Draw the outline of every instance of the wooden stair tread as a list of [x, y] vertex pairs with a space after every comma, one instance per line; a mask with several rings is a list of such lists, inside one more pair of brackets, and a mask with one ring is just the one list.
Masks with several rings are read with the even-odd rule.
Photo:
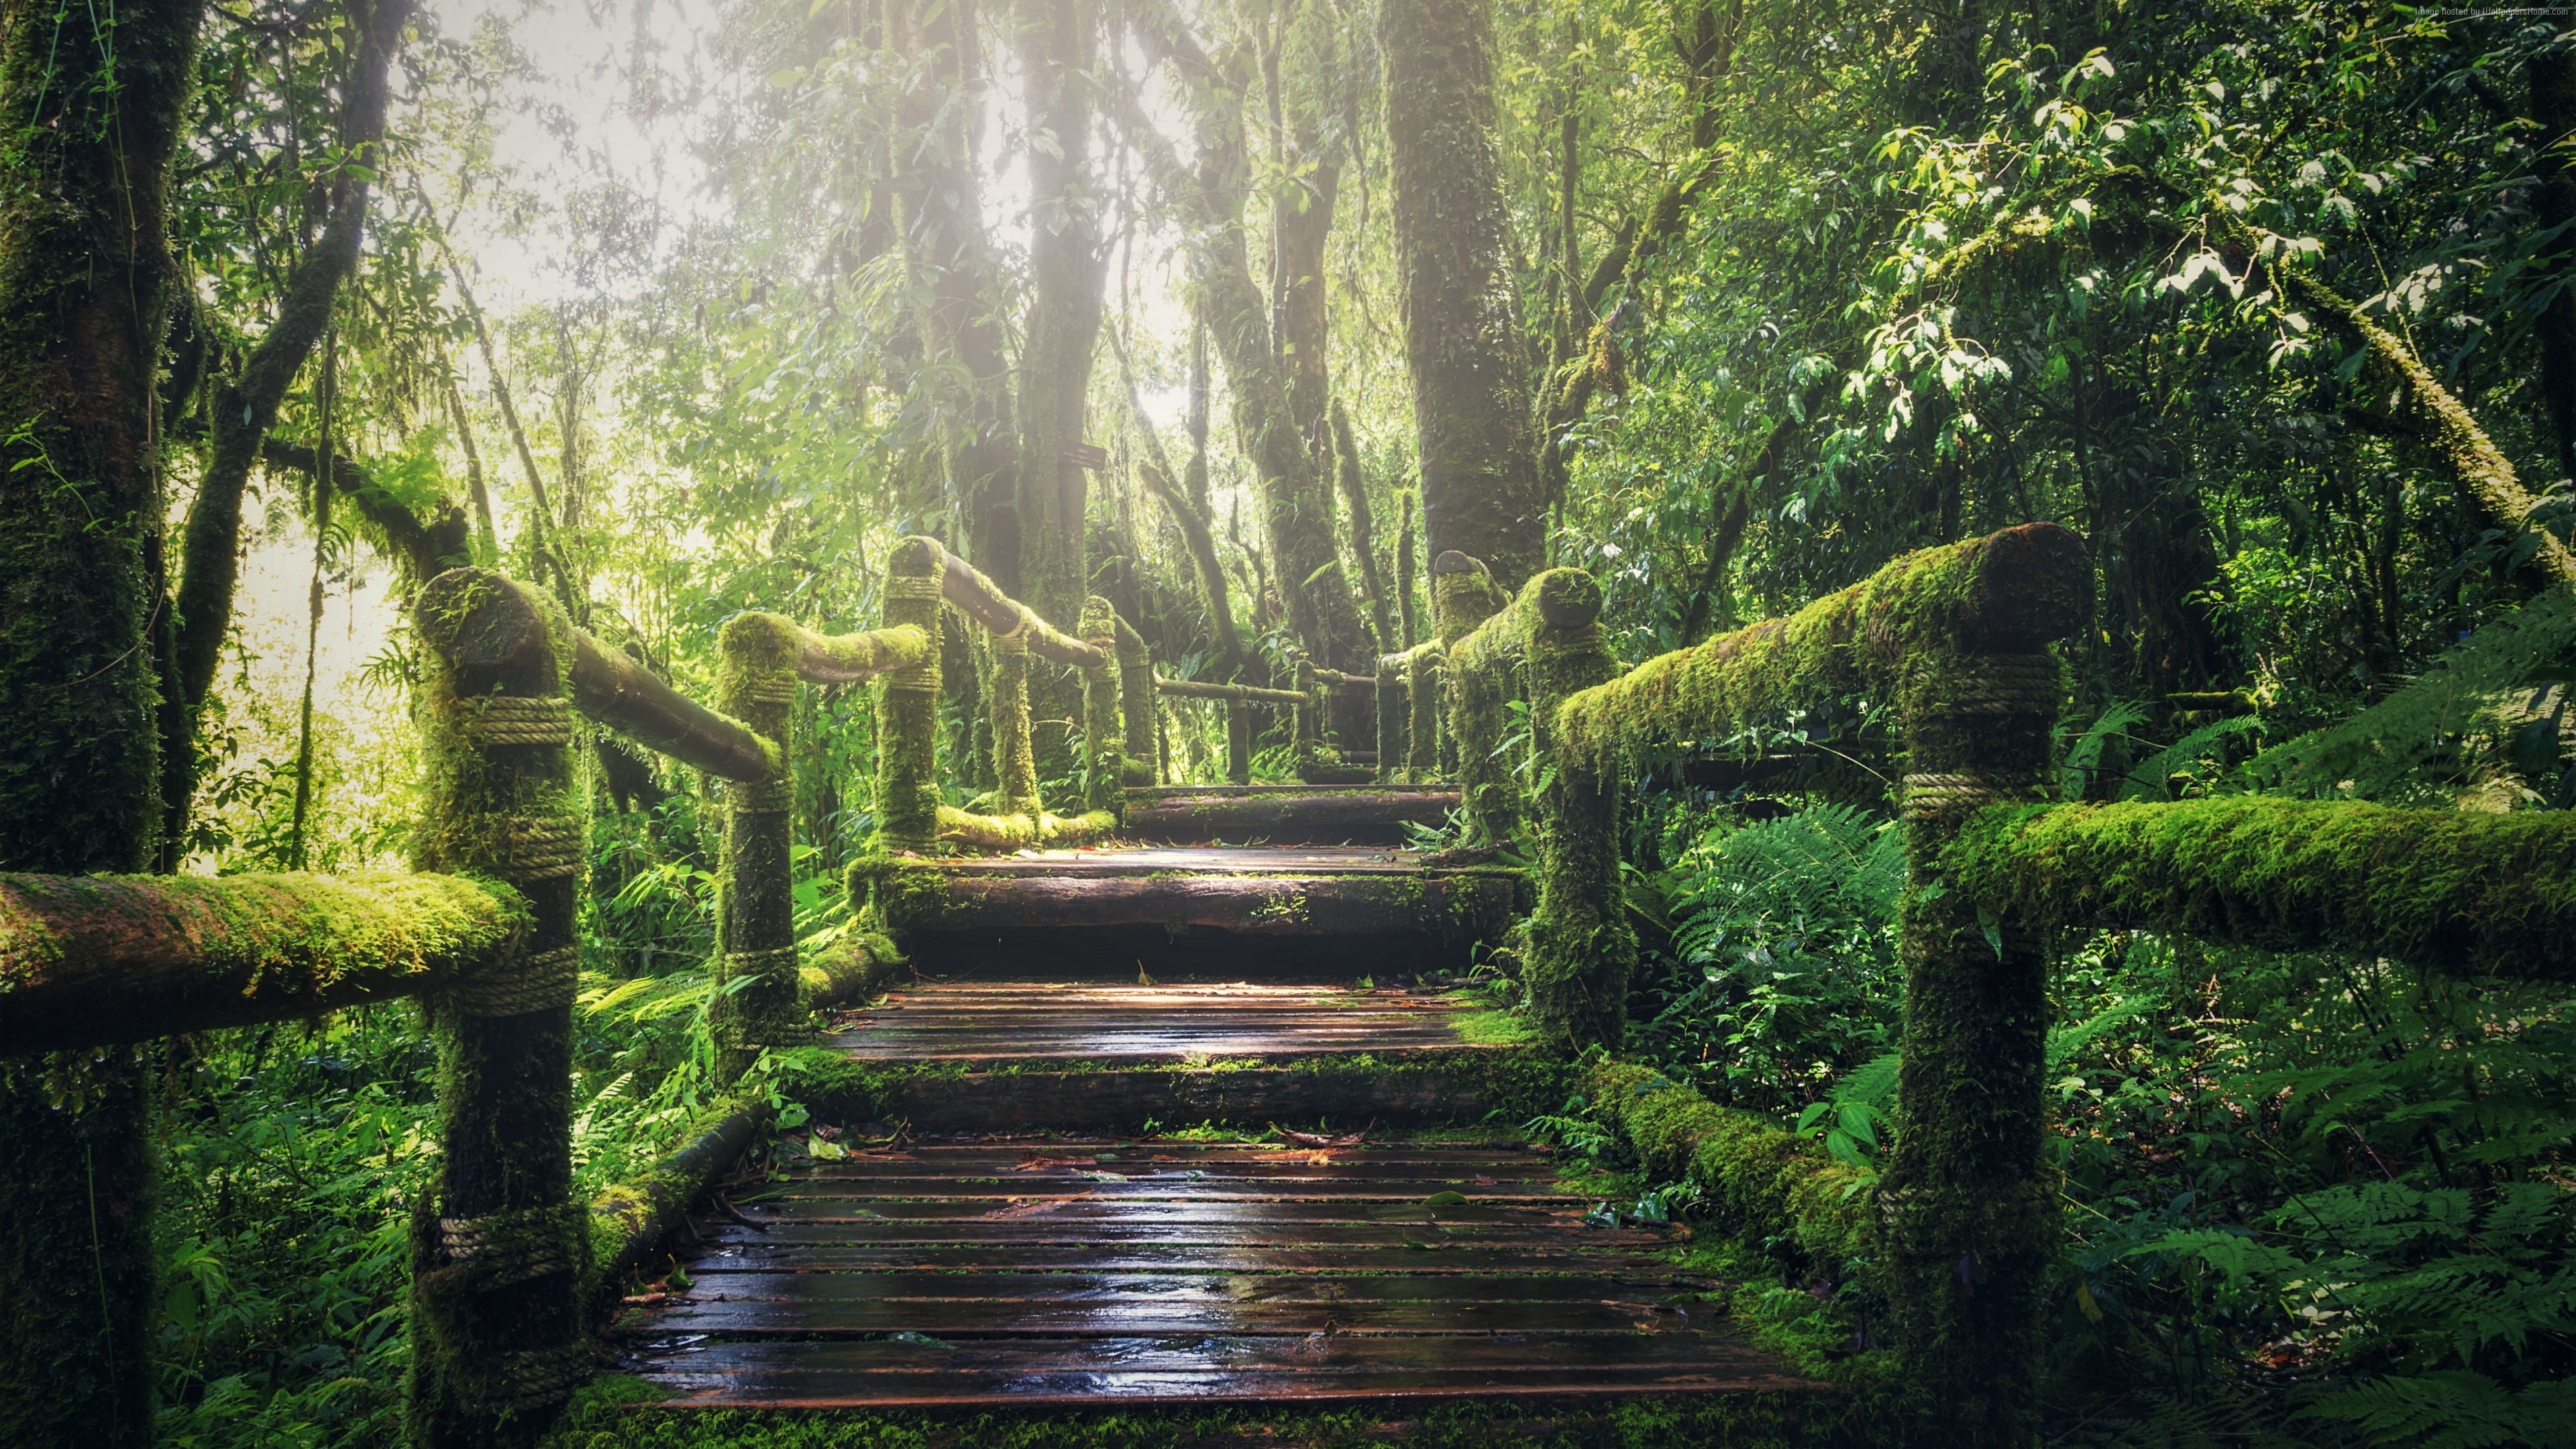
[[[1553, 1163], [1537, 1153], [1489, 1143], [1310, 1148], [1076, 1138], [927, 1144], [827, 1162], [737, 1204], [744, 1221], [706, 1219], [690, 1288], [659, 1307], [629, 1313], [609, 1331], [632, 1369], [676, 1393], [672, 1407], [887, 1407], [988, 1402], [1037, 1404], [1762, 1391], [1808, 1388], [1776, 1358], [1745, 1343], [1724, 1325], [1724, 1287], [1673, 1270], [1660, 1229], [1585, 1226], [1587, 1201], [1556, 1186]], [[1240, 1201], [1241, 1191], [1282, 1189], [1297, 1200]], [[1467, 1193], [1467, 1203], [1430, 1203], [1444, 1189]], [[1115, 1183], [1081, 1175], [1132, 1172]]]
[[1473, 1049], [1455, 1024], [1481, 1004], [1460, 994], [1214, 983], [1206, 985], [1066, 987], [1031, 983], [935, 983], [896, 990], [875, 1006], [850, 1013], [830, 1039], [836, 1049], [853, 1058], [877, 1061], [1014, 1061], [1107, 1058], [1175, 1061], [1308, 1056], [1329, 1053]]

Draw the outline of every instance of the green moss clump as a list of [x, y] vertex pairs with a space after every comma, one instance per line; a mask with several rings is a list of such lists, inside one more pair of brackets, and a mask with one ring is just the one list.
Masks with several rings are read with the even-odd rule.
[[2080, 539], [2062, 526], [2042, 523], [1901, 556], [1861, 583], [1816, 601], [1789, 618], [1768, 620], [1650, 660], [1613, 681], [1568, 699], [1554, 720], [1569, 756], [1596, 770], [1616, 771], [1620, 759], [1657, 740], [1722, 738], [1742, 725], [1792, 709], [1818, 706], [1859, 688], [1885, 689], [1910, 714], [1931, 706], [1956, 661], [1971, 654], [2031, 652], [2070, 631], [2089, 605], [2091, 570]]
[[1603, 1059], [1582, 1074], [1580, 1088], [1596, 1112], [1616, 1123], [1651, 1178], [1689, 1181], [1701, 1188], [1725, 1225], [1768, 1252], [1790, 1273], [1832, 1281], [1867, 1277], [1873, 1253], [1868, 1237], [1872, 1200], [1860, 1171], [1823, 1155], [1810, 1143], [1752, 1114], [1720, 1108], [1687, 1086], [1674, 1083], [1647, 1067]]
[[2048, 927], [2132, 926], [2275, 950], [2336, 948], [2389, 955], [2423, 965], [2559, 980], [2576, 973], [2576, 817], [2564, 812], [2483, 813], [2389, 808], [2367, 803], [2229, 797], [2186, 802], [1989, 808], [1969, 820], [1938, 862], [1944, 880], [2002, 913]]
[[[943, 675], [942, 651], [931, 648], [917, 664], [879, 675], [874, 683], [877, 721], [875, 788], [876, 848], [882, 851], [927, 851], [935, 844], [940, 793], [938, 773], [939, 704]], [[883, 610], [885, 626], [919, 628], [929, 640], [942, 638], [941, 594], [945, 552], [932, 540], [916, 537], [899, 540], [889, 555]]]

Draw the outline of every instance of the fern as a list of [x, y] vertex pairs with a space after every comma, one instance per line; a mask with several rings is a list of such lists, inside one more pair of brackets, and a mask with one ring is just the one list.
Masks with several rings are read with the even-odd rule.
[[2499, 1445], [2526, 1445], [2544, 1449], [2576, 1442], [2576, 1381], [2544, 1382], [2512, 1393], [2484, 1375], [2467, 1371], [2450, 1371], [2387, 1379], [2327, 1396], [2308, 1414], [2355, 1424], [2371, 1444], [2420, 1446], [2424, 1449], [2479, 1449]]
[[2128, 727], [2147, 721], [2151, 713], [2144, 705], [2133, 701], [2113, 701], [2065, 752], [2061, 775], [2061, 794], [2065, 799], [2080, 800], [2090, 795], [2092, 782], [2101, 771], [2101, 761], [2111, 740], [2116, 737], [2125, 738]]
[[2338, 791], [2347, 780], [2354, 798], [2381, 798], [2450, 779], [2458, 773], [2454, 758], [2463, 736], [2478, 728], [2506, 695], [2562, 667], [2576, 652], [2576, 595], [2554, 588], [2513, 614], [2490, 621], [2465, 642], [2444, 653], [2424, 675], [2386, 699], [2341, 722], [2261, 752], [2243, 768], [2244, 778], [2259, 788], [2309, 795]]

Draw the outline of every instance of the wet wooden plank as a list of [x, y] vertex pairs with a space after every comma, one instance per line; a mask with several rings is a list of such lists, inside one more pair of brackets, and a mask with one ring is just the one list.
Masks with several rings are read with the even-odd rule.
[[1045, 851], [995, 857], [958, 857], [935, 862], [943, 872], [959, 878], [1030, 876], [1117, 877], [1193, 872], [1217, 875], [1306, 874], [1421, 875], [1420, 856], [1384, 846], [1184, 846], [1092, 851]]
[[1542, 1200], [1470, 1200], [1463, 1205], [1429, 1206], [1413, 1195], [1394, 1202], [1321, 1195], [1304, 1200], [1219, 1201], [1166, 1197], [1120, 1197], [1112, 1184], [1098, 1184], [1071, 1193], [1033, 1192], [1016, 1202], [977, 1199], [813, 1198], [788, 1196], [742, 1205], [740, 1211], [762, 1225], [841, 1221], [937, 1222], [970, 1219], [1005, 1222], [1047, 1217], [1103, 1225], [1193, 1224], [1247, 1228], [1343, 1222], [1441, 1224], [1456, 1227], [1522, 1224], [1578, 1231], [1586, 1203], [1562, 1195]]
[[[772, 1220], [764, 1234], [748, 1228], [731, 1230], [767, 1243], [865, 1246], [963, 1244], [1015, 1245], [1050, 1244], [1124, 1248], [1148, 1245], [1186, 1245], [1295, 1248], [1425, 1245], [1416, 1251], [1436, 1252], [1451, 1246], [1491, 1249], [1561, 1245], [1574, 1236], [1605, 1249], [1647, 1249], [1667, 1244], [1662, 1235], [1648, 1230], [1583, 1228], [1545, 1219], [1474, 1223], [1352, 1219], [1284, 1220], [1237, 1212], [1193, 1217], [1110, 1218], [1053, 1212], [1011, 1220], [979, 1216], [930, 1218], [822, 1217]], [[702, 1224], [701, 1232], [718, 1241], [735, 1241], [731, 1234]]]
[[888, 1179], [863, 1185], [819, 1183], [764, 1202], [826, 1205], [838, 1202], [873, 1202], [882, 1199], [911, 1203], [946, 1202], [993, 1204], [1080, 1193], [1093, 1202], [1282, 1203], [1350, 1203], [1380, 1206], [1423, 1202], [1435, 1194], [1450, 1190], [1483, 1205], [1564, 1201], [1552, 1183], [1532, 1183], [1449, 1186], [1441, 1179], [1386, 1182], [1278, 1179], [1215, 1183], [1172, 1175], [1116, 1180], [1072, 1176], [1056, 1181], [963, 1180], [951, 1178]]
[[721, 1242], [688, 1266], [692, 1275], [803, 1272], [853, 1275], [913, 1271], [993, 1273], [1400, 1273], [1414, 1277], [1506, 1273], [1528, 1276], [1563, 1275], [1587, 1280], [1604, 1275], [1652, 1275], [1670, 1272], [1669, 1261], [1657, 1254], [1615, 1249], [1570, 1249], [1557, 1244], [1526, 1242], [1499, 1249], [1451, 1245], [1434, 1252], [1389, 1245], [1312, 1248], [1185, 1243], [1108, 1246], [1089, 1244], [921, 1244], [872, 1247], [750, 1241], [748, 1236]]
[[[1473, 1121], [1487, 1114], [1486, 1084], [1473, 1074], [1428, 1070], [1398, 1071], [1392, 1062], [1337, 1067], [1327, 1057], [1324, 1070], [1259, 1066], [1205, 1070], [1184, 1065], [1129, 1071], [1022, 1071], [916, 1075], [901, 1083], [899, 1095], [877, 1104], [884, 1116], [946, 1131], [1012, 1131], [1038, 1121], [1085, 1129], [1131, 1128], [1149, 1122], [1281, 1123], [1311, 1129], [1323, 1122], [1354, 1130], [1378, 1123]], [[1435, 1066], [1443, 1058], [1471, 1059], [1485, 1048], [1459, 1048], [1418, 1054]]]
[[1084, 1403], [1117, 1398], [1241, 1402], [1323, 1400], [1790, 1390], [1813, 1387], [1768, 1355], [1722, 1339], [1676, 1334], [1417, 1338], [1334, 1335], [1326, 1338], [1028, 1339], [931, 1345], [891, 1342], [737, 1343], [675, 1348], [643, 1355], [648, 1377], [688, 1394], [673, 1407], [732, 1406], [814, 1407], [928, 1405], [989, 1400], [1035, 1405]]
[[1546, 1163], [1353, 1161], [1135, 1160], [1071, 1154], [1043, 1154], [971, 1165], [877, 1162], [847, 1172], [848, 1160], [819, 1163], [811, 1174], [785, 1181], [755, 1196], [829, 1196], [881, 1191], [908, 1195], [912, 1190], [897, 1184], [999, 1184], [1024, 1193], [1036, 1185], [1067, 1184], [1076, 1189], [1113, 1173], [1130, 1185], [1149, 1185], [1168, 1189], [1217, 1191], [1243, 1185], [1282, 1184], [1295, 1186], [1413, 1184], [1418, 1195], [1451, 1187], [1463, 1192], [1522, 1188], [1558, 1192], [1553, 1168]]
[[[1687, 1313], [1652, 1301], [1661, 1294], [1581, 1302], [1455, 1301], [1232, 1302], [1175, 1295], [1141, 1295], [1117, 1301], [1031, 1301], [935, 1300], [893, 1302], [871, 1298], [825, 1298], [786, 1291], [747, 1299], [701, 1290], [670, 1301], [642, 1332], [715, 1332], [734, 1339], [917, 1332], [940, 1336], [1103, 1336], [1207, 1334], [1309, 1334], [1678, 1333], [1688, 1331]], [[804, 1286], [810, 1279], [786, 1275], [758, 1280], [762, 1285]]]
[[701, 1264], [693, 1276], [696, 1286], [674, 1302], [850, 1304], [963, 1303], [1124, 1305], [1139, 1302], [1212, 1304], [1509, 1303], [1534, 1304], [1695, 1303], [1710, 1285], [1677, 1273], [1668, 1265], [1646, 1272], [1429, 1274], [1360, 1271], [1251, 1273], [952, 1271], [899, 1270], [864, 1274], [812, 1271], [724, 1272]]

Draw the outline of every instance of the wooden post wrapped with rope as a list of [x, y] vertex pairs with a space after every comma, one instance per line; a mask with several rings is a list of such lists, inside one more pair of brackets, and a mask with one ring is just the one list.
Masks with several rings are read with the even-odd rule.
[[763, 778], [727, 783], [725, 829], [720, 865], [714, 999], [709, 1011], [722, 1075], [728, 1082], [749, 1068], [763, 1046], [782, 1043], [802, 1021], [793, 922], [791, 730], [797, 677], [783, 632], [770, 626], [767, 616], [742, 615], [728, 621], [719, 634], [718, 708], [759, 735], [772, 753]]
[[1033, 751], [1028, 686], [1028, 642], [1024, 625], [1007, 633], [990, 633], [993, 664], [988, 695], [998, 799], [993, 815], [1038, 817], [1042, 810]]
[[433, 999], [439, 1057], [440, 1178], [413, 1213], [410, 1417], [412, 1442], [432, 1448], [533, 1445], [592, 1366], [577, 1312], [576, 1273], [587, 1260], [587, 1210], [571, 1195], [571, 1014], [578, 974], [575, 913], [588, 816], [571, 768], [573, 628], [548, 598], [482, 570], [453, 570], [424, 586], [415, 608], [426, 668], [417, 712], [425, 743], [427, 803], [415, 853], [419, 869], [484, 876], [509, 884], [525, 899], [531, 922], [524, 946], [455, 979]]
[[1550, 1034], [1572, 1041], [1618, 1043], [1623, 1035], [1636, 946], [1618, 883], [1621, 779], [1617, 771], [1585, 767], [1578, 757], [1557, 747], [1557, 710], [1567, 698], [1619, 675], [1599, 620], [1602, 601], [1598, 583], [1586, 572], [1564, 567], [1532, 578], [1512, 606], [1480, 628], [1515, 630], [1537, 763], [1532, 792], [1538, 833], [1538, 908], [1531, 918], [1524, 977], [1532, 1014]]
[[1124, 778], [1129, 785], [1151, 786], [1160, 782], [1161, 770], [1152, 656], [1146, 642], [1126, 620], [1113, 615], [1123, 728]]
[[1326, 703], [1312, 660], [1301, 656], [1296, 660], [1294, 690], [1301, 702], [1291, 706], [1292, 771], [1302, 780], [1321, 766], [1321, 712]]
[[1123, 807], [1128, 744], [1122, 716], [1121, 670], [1118, 655], [1118, 617], [1111, 602], [1097, 594], [1085, 597], [1076, 632], [1099, 653], [1100, 664], [1082, 666], [1084, 796], [1086, 809], [1117, 812]]
[[[2045, 1040], [2051, 1017], [2041, 934], [2016, 917], [1985, 918], [1972, 895], [1941, 880], [1938, 861], [1969, 816], [1987, 805], [2043, 798], [2051, 728], [2064, 696], [2057, 660], [2042, 651], [2070, 609], [2049, 609], [2044, 598], [2028, 620], [1996, 619], [1972, 652], [1925, 660], [1926, 677], [1909, 683], [1905, 727], [1909, 754], [1901, 804], [1910, 878], [1901, 908], [1901, 948], [1907, 979], [1898, 1139], [1876, 1192], [1894, 1341], [1903, 1349], [1926, 1406], [1960, 1429], [1955, 1441], [1986, 1446], [2036, 1442], [2040, 1316], [2059, 1230], [2054, 1173], [2043, 1168]], [[2084, 580], [2079, 553], [2061, 589], [2076, 594]]]
[[[933, 648], [918, 664], [879, 675], [877, 686], [876, 848], [881, 852], [928, 852], [935, 845], [941, 796], [938, 774], [939, 699], [942, 686], [941, 650]], [[925, 538], [904, 538], [895, 545], [889, 558], [883, 605], [885, 625], [919, 627], [931, 641], [940, 638], [944, 551]]]

